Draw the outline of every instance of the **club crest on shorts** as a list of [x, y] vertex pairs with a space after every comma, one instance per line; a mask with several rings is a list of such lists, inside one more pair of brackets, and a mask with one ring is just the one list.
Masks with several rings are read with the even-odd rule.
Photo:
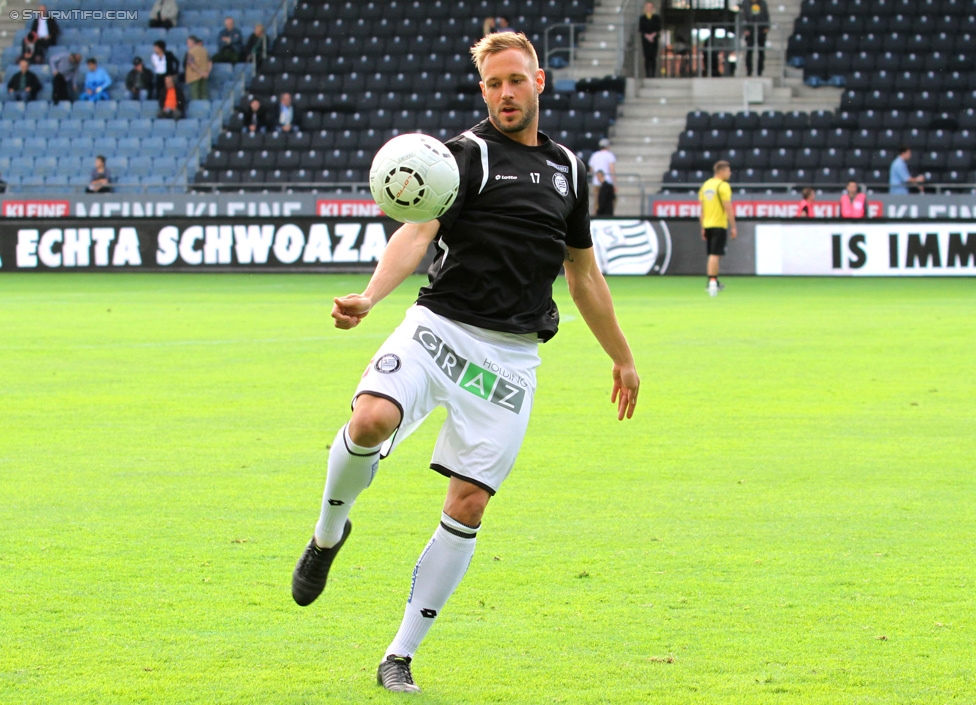
[[558, 193], [563, 196], [567, 196], [569, 192], [568, 182], [565, 176], [561, 173], [553, 173], [553, 184]]
[[384, 354], [375, 362], [374, 367], [375, 370], [383, 374], [391, 374], [399, 370], [401, 366], [401, 360], [396, 354]]

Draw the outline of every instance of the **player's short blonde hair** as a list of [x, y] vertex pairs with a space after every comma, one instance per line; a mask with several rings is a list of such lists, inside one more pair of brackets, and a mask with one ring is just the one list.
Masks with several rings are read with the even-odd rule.
[[534, 47], [524, 33], [506, 32], [487, 34], [473, 46], [470, 51], [473, 60], [479, 73], [483, 77], [483, 65], [488, 56], [510, 49], [518, 49], [522, 51], [530, 58], [532, 66], [530, 71], [534, 74], [539, 67], [538, 57]]

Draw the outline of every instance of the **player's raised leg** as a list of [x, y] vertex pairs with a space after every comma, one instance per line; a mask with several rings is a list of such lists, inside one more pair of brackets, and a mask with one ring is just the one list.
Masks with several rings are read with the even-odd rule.
[[380, 446], [395, 430], [401, 419], [399, 408], [387, 399], [362, 393], [357, 399], [351, 420], [339, 431], [330, 449], [327, 476], [320, 515], [313, 536], [297, 564], [293, 574], [292, 589], [293, 598], [300, 606], [306, 606], [315, 600], [324, 588], [332, 562], [351, 531], [348, 515], [357, 497], [371, 483], [378, 467]]
[[431, 539], [421, 554], [414, 569], [412, 586], [401, 625], [378, 670], [377, 681], [387, 689], [396, 692], [415, 692], [420, 690], [413, 680], [410, 665], [414, 654], [448, 600], [462, 580], [474, 554], [477, 534], [490, 494], [486, 489], [452, 476], [440, 522]]

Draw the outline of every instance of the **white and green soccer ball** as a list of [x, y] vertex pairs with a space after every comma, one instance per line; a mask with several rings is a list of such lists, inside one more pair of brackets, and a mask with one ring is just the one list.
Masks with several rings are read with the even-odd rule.
[[374, 200], [384, 213], [395, 220], [405, 223], [422, 223], [437, 219], [447, 211], [457, 197], [459, 185], [459, 173], [455, 158], [442, 142], [427, 135], [412, 133], [397, 136], [386, 143], [375, 155], [369, 174], [369, 185]]

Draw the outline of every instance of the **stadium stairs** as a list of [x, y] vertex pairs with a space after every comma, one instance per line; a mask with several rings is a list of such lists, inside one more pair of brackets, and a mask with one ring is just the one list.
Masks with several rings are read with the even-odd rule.
[[[611, 149], [617, 157], [618, 186], [617, 215], [639, 215], [642, 211], [644, 196], [658, 191], [685, 126], [688, 112], [791, 111], [835, 110], [839, 102], [842, 90], [833, 87], [811, 88], [803, 84], [802, 73], [785, 65], [786, 40], [801, 9], [799, 0], [774, 0], [769, 3], [772, 29], [766, 49], [766, 61], [763, 78], [744, 77], [744, 57], [739, 57], [739, 69], [734, 77], [704, 78], [661, 78], [647, 79], [640, 77], [642, 66], [636, 16], [644, 4], [615, 0], [597, 0], [590, 22], [601, 31], [587, 31], [580, 46], [575, 67], [557, 73], [557, 77], [602, 76], [612, 72], [619, 59], [612, 32], [606, 31], [605, 27], [622, 23], [630, 40], [625, 48], [622, 71], [637, 78], [628, 78], [626, 98], [610, 131]], [[746, 82], [762, 85], [761, 102], [745, 102]]]
[[[23, 28], [24, 24], [21, 20], [11, 20], [8, 14], [12, 11], [20, 12], [24, 10], [33, 7], [31, 3], [24, 2], [23, 0], [0, 0], [0, 52], [14, 45], [16, 33]], [[0, 66], [0, 79], [6, 84], [10, 77], [6, 75], [6, 66]]]

